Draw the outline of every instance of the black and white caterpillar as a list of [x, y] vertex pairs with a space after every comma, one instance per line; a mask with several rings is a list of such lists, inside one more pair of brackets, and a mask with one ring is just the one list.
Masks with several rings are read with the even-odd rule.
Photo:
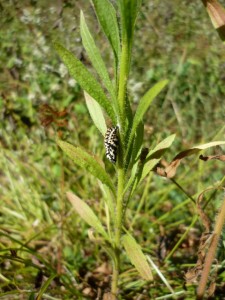
[[116, 163], [117, 158], [118, 140], [118, 126], [114, 127], [111, 127], [107, 129], [105, 136], [104, 143], [106, 151], [106, 156], [109, 161], [113, 163]]

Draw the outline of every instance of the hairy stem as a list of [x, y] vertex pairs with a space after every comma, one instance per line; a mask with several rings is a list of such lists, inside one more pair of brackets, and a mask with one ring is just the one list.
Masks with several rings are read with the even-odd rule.
[[111, 291], [114, 296], [117, 294], [118, 286], [119, 267], [120, 255], [120, 245], [121, 233], [123, 222], [123, 198], [124, 184], [124, 180], [125, 176], [123, 168], [119, 168], [118, 171], [118, 186], [117, 197], [116, 214], [115, 235], [115, 257], [116, 261], [113, 264], [113, 269], [112, 282]]
[[116, 300], [117, 298], [118, 283], [119, 271], [119, 253], [115, 253], [115, 261], [113, 261], [113, 269], [112, 278], [111, 287], [111, 291], [113, 298], [112, 300]]
[[115, 260], [113, 263], [113, 270], [111, 291], [116, 300], [116, 297], [118, 290], [119, 266], [120, 264], [120, 246], [121, 234], [123, 223], [123, 204], [125, 176], [124, 158], [125, 148], [125, 136], [126, 112], [126, 96], [127, 84], [129, 69], [129, 61], [130, 63], [129, 55], [129, 51], [128, 47], [127, 38], [124, 38], [122, 42], [122, 51], [120, 61], [119, 81], [118, 88], [118, 98], [119, 114], [118, 118], [119, 124], [120, 142], [120, 146], [117, 165], [118, 171], [118, 177], [117, 196], [116, 209], [115, 232], [115, 238], [114, 242], [115, 252]]
[[119, 83], [118, 97], [119, 111], [119, 119], [120, 125], [121, 137], [123, 145], [124, 145], [124, 137], [126, 110], [126, 94], [127, 84], [129, 69], [129, 56], [128, 45], [126, 41], [124, 41], [122, 45], [121, 62], [120, 66]]

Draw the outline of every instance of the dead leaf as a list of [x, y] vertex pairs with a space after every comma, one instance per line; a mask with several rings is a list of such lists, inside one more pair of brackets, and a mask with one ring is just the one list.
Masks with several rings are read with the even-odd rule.
[[[198, 251], [198, 259], [196, 264], [193, 268], [189, 269], [185, 275], [186, 283], [197, 283], [200, 287], [203, 276], [207, 269], [207, 265], [209, 262], [209, 257], [211, 253], [213, 245], [218, 241], [218, 235], [214, 233], [214, 231], [212, 228], [213, 224], [212, 223], [204, 211], [202, 207], [202, 202], [205, 192], [215, 189], [216, 188], [208, 188], [202, 192], [199, 196], [197, 200], [197, 210], [204, 227], [204, 231], [202, 233], [200, 240]], [[215, 285], [217, 270], [214, 270], [212, 274], [208, 277], [209, 285], [207, 290], [208, 296], [212, 296], [215, 290]], [[197, 295], [201, 295], [199, 291], [197, 291]], [[218, 187], [217, 189], [222, 189], [224, 188]]]
[[104, 300], [116, 300], [116, 296], [109, 292], [105, 293], [104, 292], [103, 299]]
[[200, 155], [199, 158], [200, 159], [204, 161], [213, 160], [211, 159], [216, 159], [221, 161], [225, 161], [225, 155], [221, 155], [207, 156]]
[[225, 39], [225, 12], [224, 8], [218, 1], [214, 0], [202, 0], [203, 3], [206, 8], [207, 11], [212, 23], [214, 27], [218, 33], [222, 41], [224, 41]]
[[[181, 160], [186, 157], [190, 156], [208, 148], [214, 147], [220, 145], [224, 145], [225, 143], [225, 141], [214, 141], [216, 142], [212, 142], [197, 146], [194, 147], [180, 152], [180, 153], [176, 155], [169, 165], [164, 169], [160, 168], [157, 166], [154, 171], [156, 171], [157, 174], [164, 177], [171, 178], [175, 176], [176, 172], [177, 169], [180, 164]], [[218, 159], [222, 161], [225, 161], [225, 155], [218, 155], [213, 158], [210, 159]]]
[[208, 13], [215, 28], [217, 28], [221, 27], [225, 25], [225, 12], [223, 7], [215, 0], [202, 0], [203, 3], [206, 8]]
[[170, 166], [166, 167], [165, 172], [168, 178], [171, 178], [175, 176], [177, 168], [180, 164], [181, 159], [175, 159], [168, 165]]
[[197, 203], [197, 210], [203, 224], [205, 228], [205, 233], [209, 233], [210, 231], [210, 221], [206, 214], [205, 213], [202, 207], [201, 208], [201, 203], [204, 195], [205, 193], [206, 192], [215, 188], [210, 188], [205, 190], [198, 196]]

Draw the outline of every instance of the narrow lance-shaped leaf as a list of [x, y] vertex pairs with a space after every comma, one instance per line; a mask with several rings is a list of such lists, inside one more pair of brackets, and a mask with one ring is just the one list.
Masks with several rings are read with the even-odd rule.
[[115, 225], [115, 200], [113, 196], [111, 191], [108, 186], [104, 185], [99, 181], [98, 180], [99, 186], [100, 188], [104, 197], [103, 198], [105, 202], [109, 209], [110, 214], [110, 218], [113, 222]]
[[106, 36], [110, 43], [114, 53], [116, 63], [117, 65], [119, 60], [120, 54], [120, 39], [119, 32], [118, 23], [116, 15], [116, 12], [113, 6], [110, 2], [109, 0], [92, 0], [98, 20]]
[[136, 21], [141, 4], [142, 0], [119, 0], [118, 2], [120, 11], [122, 27], [122, 40], [124, 41], [126, 40], [129, 46], [129, 48], [131, 48], [133, 39], [134, 29]]
[[88, 204], [87, 204], [77, 196], [71, 192], [67, 192], [67, 197], [68, 199], [71, 203], [76, 211], [85, 222], [92, 227], [99, 233], [107, 239], [108, 239], [108, 236], [103, 227], [100, 221]]
[[161, 157], [165, 152], [172, 144], [173, 143], [176, 136], [176, 134], [173, 134], [167, 137], [158, 144], [155, 147], [155, 148], [150, 151], [149, 152], [147, 156], [146, 155], [146, 160], [148, 160], [154, 158], [161, 158]]
[[107, 129], [107, 128], [102, 110], [100, 106], [90, 95], [85, 92], [84, 92], [86, 103], [88, 109], [91, 117], [95, 125], [102, 134], [104, 137]]
[[143, 144], [144, 130], [144, 123], [142, 122], [140, 122], [137, 128], [136, 133], [134, 140], [134, 142], [132, 146], [132, 154], [131, 156], [132, 160], [131, 164], [133, 162], [137, 162], [137, 158], [140, 156], [142, 144]]
[[124, 235], [122, 238], [122, 242], [128, 256], [132, 263], [135, 267], [143, 279], [150, 281], [154, 280], [153, 279], [153, 277], [150, 266], [149, 265], [146, 258], [141, 249], [140, 245], [138, 245], [134, 238], [129, 235]]
[[176, 135], [174, 134], [172, 135], [171, 135], [166, 138], [161, 142], [152, 150], [148, 153], [145, 159], [142, 163], [136, 164], [134, 166], [134, 172], [132, 168], [132, 173], [130, 178], [126, 187], [126, 191], [131, 185], [131, 196], [136, 189], [137, 185], [142, 181], [157, 164], [160, 160], [162, 156], [165, 152], [172, 144], [174, 140]]
[[133, 122], [133, 124], [129, 138], [128, 145], [127, 149], [128, 149], [127, 153], [129, 153], [129, 150], [131, 146], [136, 130], [144, 115], [148, 109], [150, 105], [154, 99], [167, 84], [168, 82], [168, 80], [163, 80], [154, 85], [141, 99], [136, 111]]
[[[134, 141], [134, 142], [131, 149], [130, 148], [131, 154], [130, 153], [131, 157], [130, 165], [132, 166], [131, 175], [125, 189], [125, 191], [133, 184], [136, 176], [136, 172], [138, 168], [138, 166], [140, 162], [139, 160], [141, 152], [143, 151], [142, 146], [143, 142], [144, 130], [144, 124], [142, 121], [138, 126], [136, 135]], [[128, 166], [127, 167], [128, 169]]]
[[79, 147], [76, 147], [68, 143], [58, 139], [57, 143], [62, 150], [78, 165], [83, 168], [97, 178], [103, 183], [107, 185], [112, 191], [115, 195], [115, 192], [112, 181], [102, 166], [95, 158], [84, 150]]
[[116, 99], [114, 89], [105, 65], [100, 53], [99, 49], [98, 49], [92, 36], [89, 30], [84, 17], [83, 12], [81, 12], [80, 21], [80, 28], [82, 40], [82, 42], [87, 53], [91, 61], [93, 66], [100, 77], [107, 90], [108, 90], [113, 100], [116, 101]]
[[121, 47], [120, 67], [119, 72], [118, 93], [119, 115], [119, 122], [121, 126], [121, 140], [122, 148], [125, 148], [124, 134], [125, 124], [125, 120], [127, 117], [127, 107], [130, 105], [126, 96], [127, 85], [131, 64], [131, 53], [133, 42], [134, 27], [139, 9], [141, 0], [118, 0], [119, 9], [120, 15], [121, 30], [122, 34], [121, 41], [122, 49]]
[[140, 180], [139, 182], [141, 182], [157, 164], [160, 160], [162, 156], [165, 152], [172, 144], [174, 140], [176, 135], [174, 134], [166, 138], [161, 142], [152, 150], [149, 153], [146, 158], [146, 162], [141, 173]]
[[112, 105], [107, 98], [103, 91], [101, 86], [96, 80], [94, 77], [78, 59], [69, 51], [61, 45], [58, 43], [54, 43], [54, 46], [59, 55], [67, 67], [70, 73], [76, 80], [84, 90], [100, 104], [105, 110], [109, 116], [112, 120], [115, 125], [116, 123], [116, 117]]

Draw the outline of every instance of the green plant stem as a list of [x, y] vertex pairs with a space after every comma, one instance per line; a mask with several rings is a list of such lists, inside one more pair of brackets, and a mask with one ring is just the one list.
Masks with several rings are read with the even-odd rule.
[[113, 262], [113, 269], [111, 291], [116, 300], [118, 288], [119, 268], [120, 262], [120, 246], [121, 234], [123, 223], [123, 205], [125, 174], [124, 162], [125, 144], [125, 131], [126, 109], [126, 94], [127, 84], [129, 69], [129, 52], [127, 40], [125, 37], [122, 42], [122, 51], [120, 61], [119, 83], [118, 90], [118, 98], [119, 114], [118, 119], [119, 123], [120, 135], [121, 148], [119, 152], [118, 163], [117, 165], [118, 169], [118, 177], [117, 198], [116, 209], [115, 236], [115, 240], [114, 244], [115, 248], [115, 259]]
[[124, 185], [125, 173], [123, 168], [119, 168], [118, 171], [118, 186], [117, 197], [116, 214], [115, 235], [115, 260], [113, 263], [113, 271], [112, 280], [111, 291], [114, 296], [117, 294], [118, 286], [119, 269], [120, 253], [120, 245], [121, 233], [123, 222], [123, 197]]
[[119, 114], [120, 130], [122, 138], [122, 142], [124, 142], [125, 119], [126, 113], [126, 94], [127, 84], [129, 69], [129, 51], [127, 42], [125, 39], [122, 44], [121, 62], [120, 65], [119, 83], [118, 98], [119, 110], [120, 110]]
[[112, 300], [117, 299], [118, 282], [119, 274], [119, 255], [118, 255], [115, 253], [116, 254], [115, 261], [113, 261], [113, 271], [112, 276], [111, 291], [113, 298]]
[[204, 266], [199, 284], [197, 291], [197, 299], [201, 299], [203, 298], [209, 276], [211, 266], [213, 262], [215, 256], [218, 243], [220, 235], [222, 231], [225, 220], [225, 197], [224, 199], [221, 208], [217, 217], [215, 226], [210, 246], [207, 254], [205, 258], [205, 261]]
[[124, 182], [124, 169], [122, 168], [121, 167], [118, 171], [118, 184], [117, 205], [117, 209], [116, 214], [117, 212], [116, 219], [116, 228], [115, 243], [116, 247], [119, 247], [120, 243], [121, 230], [122, 226], [123, 205], [123, 200]]

